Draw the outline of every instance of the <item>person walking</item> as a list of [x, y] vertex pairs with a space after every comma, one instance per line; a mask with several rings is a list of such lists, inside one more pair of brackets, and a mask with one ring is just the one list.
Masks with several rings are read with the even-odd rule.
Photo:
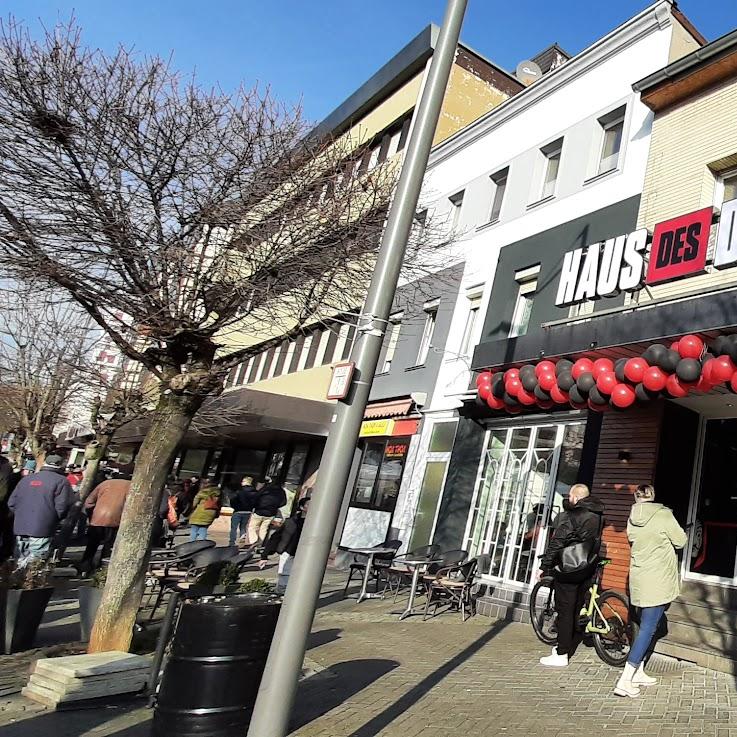
[[222, 504], [222, 496], [219, 488], [206, 480], [193, 499], [191, 513], [189, 517], [190, 531], [190, 540], [206, 540], [208, 528], [219, 515]]
[[248, 522], [254, 507], [257, 494], [254, 484], [254, 479], [250, 476], [245, 476], [241, 481], [238, 490], [233, 493], [230, 498], [230, 504], [233, 510], [231, 519], [229, 543], [231, 546], [236, 544], [237, 539], [246, 534], [248, 526]]
[[14, 470], [13, 466], [7, 457], [0, 455], [0, 562], [12, 557], [14, 544], [13, 525], [13, 518], [8, 506], [8, 501], [11, 494], [20, 477]]
[[16, 537], [15, 551], [19, 566], [23, 566], [33, 559], [45, 559], [49, 556], [52, 539], [59, 523], [68, 513], [74, 501], [74, 494], [70, 484], [64, 475], [63, 459], [55, 454], [50, 453], [40, 471], [32, 473], [22, 478], [9, 498], [8, 507], [14, 515], [13, 530]]
[[278, 483], [267, 477], [265, 486], [259, 490], [254, 503], [254, 510], [250, 518], [248, 526], [248, 544], [257, 545], [264, 542], [268, 534], [272, 522], [279, 513], [279, 509], [286, 504], [287, 500], [285, 489]]
[[277, 585], [277, 593], [282, 594], [286, 591], [293, 563], [298, 547], [311, 497], [307, 496], [299, 500], [295, 512], [285, 520], [281, 528], [273, 533], [265, 542], [259, 563], [259, 569], [263, 570], [267, 564], [269, 555], [279, 553]]
[[78, 568], [81, 574], [86, 575], [96, 567], [94, 561], [98, 548], [102, 546], [101, 560], [110, 556], [119, 528], [125, 503], [131, 484], [130, 477], [121, 477], [107, 480], [96, 486], [84, 502], [84, 511], [91, 517], [87, 530], [87, 544]]
[[640, 693], [640, 686], [654, 685], [658, 680], [644, 673], [644, 662], [655, 634], [668, 606], [680, 593], [679, 565], [676, 550], [685, 547], [687, 540], [686, 532], [679, 525], [670, 509], [661, 504], [655, 502], [655, 488], [651, 485], [645, 484], [637, 487], [634, 494], [635, 500], [627, 525], [627, 533], [631, 548], [629, 583], [631, 604], [641, 610], [640, 627], [627, 659], [627, 663], [614, 689], [616, 695], [626, 697], [637, 697]]
[[[566, 667], [582, 636], [578, 628], [578, 619], [591, 578], [595, 570], [602, 535], [604, 504], [590, 493], [589, 488], [583, 484], [574, 484], [569, 491], [568, 499], [563, 501], [563, 509], [556, 522], [555, 530], [541, 559], [542, 575], [552, 575], [554, 580], [555, 607], [557, 614], [557, 644], [550, 655], [539, 659], [542, 665], [552, 667]], [[579, 545], [578, 551], [587, 557], [576, 571], [567, 571], [561, 561], [564, 549]]]

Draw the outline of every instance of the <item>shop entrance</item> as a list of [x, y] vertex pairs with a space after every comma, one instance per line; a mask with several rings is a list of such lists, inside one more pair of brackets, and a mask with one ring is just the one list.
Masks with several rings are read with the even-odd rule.
[[686, 575], [731, 585], [737, 585], [737, 473], [737, 419], [733, 418], [702, 419], [700, 438], [701, 453], [699, 457], [689, 520], [692, 524], [690, 535], [690, 546], [686, 569]]
[[576, 481], [583, 448], [585, 423], [579, 422], [491, 428], [487, 436], [487, 448], [466, 537], [466, 546], [471, 555], [488, 554], [491, 560], [489, 575], [510, 582], [529, 584], [538, 568], [538, 557], [544, 549], [549, 524], [562, 509], [562, 502], [572, 484]]

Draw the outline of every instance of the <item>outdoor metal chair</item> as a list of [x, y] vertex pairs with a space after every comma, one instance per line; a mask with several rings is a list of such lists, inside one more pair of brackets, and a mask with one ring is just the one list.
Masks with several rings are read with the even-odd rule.
[[[396, 551], [402, 546], [402, 541], [397, 539], [388, 541], [372, 547], [377, 549], [386, 548], [391, 548], [393, 552], [374, 555], [372, 568], [369, 574], [373, 579], [377, 589], [380, 581], [386, 574], [396, 556]], [[351, 582], [355, 573], [360, 581], [365, 574], [367, 559], [366, 555], [355, 554], [352, 562], [349, 567], [349, 576], [344, 589], [344, 598], [346, 595]]]
[[460, 564], [467, 560], [468, 554], [467, 550], [457, 549], [446, 551], [442, 551], [436, 556], [436, 560], [428, 566], [426, 573], [423, 577], [423, 581], [426, 585], [433, 580], [437, 571], [447, 567]]
[[473, 589], [477, 570], [478, 560], [474, 558], [464, 563], [439, 569], [429, 584], [425, 610], [423, 620], [427, 618], [431, 606], [433, 606], [433, 618], [437, 613], [438, 607], [443, 604], [447, 604], [447, 610], [457, 608], [461, 611], [462, 621], [467, 621], [466, 612], [470, 611], [471, 615], [475, 614], [475, 600], [473, 596]]
[[433, 544], [419, 547], [400, 556], [394, 558], [391, 565], [386, 572], [387, 578], [386, 584], [384, 592], [388, 589], [394, 593], [395, 603], [403, 585], [409, 585], [412, 579], [413, 571], [403, 563], [405, 560], [432, 559], [440, 553], [440, 546]]

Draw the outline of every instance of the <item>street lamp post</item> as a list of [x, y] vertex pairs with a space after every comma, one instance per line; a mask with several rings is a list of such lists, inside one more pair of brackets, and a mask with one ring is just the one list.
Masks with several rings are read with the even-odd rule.
[[351, 357], [355, 364], [354, 376], [348, 396], [337, 404], [321, 464], [318, 482], [304, 526], [296, 559], [261, 683], [247, 737], [286, 737], [307, 641], [311, 628], [363, 417], [396, 289], [444, 96], [455, 55], [468, 0], [448, 0], [444, 20], [415, 119], [395, 195], [389, 210], [386, 227], [363, 311], [358, 324], [358, 338]]

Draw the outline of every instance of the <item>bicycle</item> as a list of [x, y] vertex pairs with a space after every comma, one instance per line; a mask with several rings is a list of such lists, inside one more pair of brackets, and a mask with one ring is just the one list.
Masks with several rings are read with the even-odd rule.
[[[589, 591], [589, 598], [579, 614], [579, 621], [584, 627], [584, 632], [591, 635], [597, 655], [606, 663], [615, 667], [623, 667], [625, 663], [635, 636], [635, 626], [628, 614], [629, 610], [629, 602], [626, 596], [614, 590], [600, 591], [602, 577], [604, 567], [610, 563], [611, 559], [602, 559], [597, 565], [597, 569]], [[540, 579], [533, 588], [530, 597], [529, 608], [532, 626], [538, 639], [548, 645], [553, 645], [557, 642], [556, 616], [554, 601], [553, 578], [548, 576]]]

